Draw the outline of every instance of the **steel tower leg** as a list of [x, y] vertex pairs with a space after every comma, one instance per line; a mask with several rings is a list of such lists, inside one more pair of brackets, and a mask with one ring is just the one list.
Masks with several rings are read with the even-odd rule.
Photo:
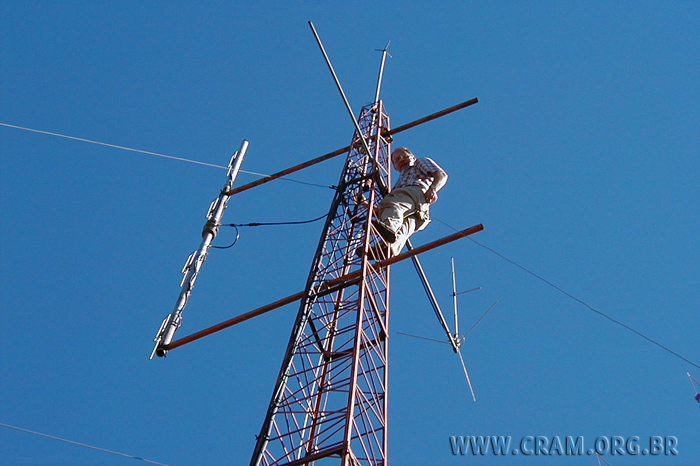
[[[364, 252], [377, 245], [375, 255], [388, 254], [388, 250], [371, 223], [373, 212], [382, 197], [382, 187], [390, 186], [390, 142], [382, 135], [389, 130], [389, 119], [380, 101], [362, 109], [358, 124], [371, 149], [368, 154], [357, 133], [354, 137], [311, 269], [305, 290], [270, 404], [251, 461], [251, 466], [294, 465], [386, 465], [387, 365], [390, 267], [374, 269]], [[322, 289], [322, 283], [358, 271], [356, 279], [343, 282], [330, 289]]]

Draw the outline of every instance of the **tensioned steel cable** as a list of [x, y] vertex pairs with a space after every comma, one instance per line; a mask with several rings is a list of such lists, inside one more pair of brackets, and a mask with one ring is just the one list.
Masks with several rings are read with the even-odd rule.
[[[472, 242], [536, 278], [566, 296], [582, 305], [591, 311], [628, 330], [639, 336], [669, 353], [699, 369], [699, 365], [644, 334], [624, 323], [614, 318], [603, 312], [596, 309], [581, 299], [575, 296], [541, 276], [505, 256], [493, 249], [477, 241], [472, 238], [468, 237]], [[432, 216], [431, 218], [453, 230], [457, 231], [454, 227]]]
[[87, 448], [103, 452], [128, 458], [142, 461], [144, 462], [161, 466], [170, 466], [167, 464], [158, 462], [135, 456], [101, 448], [78, 442], [50, 435], [37, 432], [11, 425], [0, 423], [0, 426], [11, 429], [43, 437], [52, 439]]
[[[228, 167], [175, 156], [132, 148], [83, 138], [35, 129], [0, 122], [0, 126], [41, 134], [68, 139], [118, 149], [132, 152], [139, 153], [185, 162], [222, 169], [228, 169]], [[280, 177], [279, 179], [290, 182], [324, 188], [335, 189], [335, 187], [296, 180], [284, 177]], [[242, 170], [238, 171], [263, 178], [270, 176], [265, 174]]]

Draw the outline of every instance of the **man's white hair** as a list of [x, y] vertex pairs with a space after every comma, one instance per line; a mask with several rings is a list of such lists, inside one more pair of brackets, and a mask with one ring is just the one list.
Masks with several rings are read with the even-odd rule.
[[408, 155], [415, 157], [413, 158], [417, 157], [413, 154], [411, 150], [406, 147], [397, 147], [399, 148], [395, 148], [392, 152], [392, 157], [394, 152], [401, 150], [403, 151]]

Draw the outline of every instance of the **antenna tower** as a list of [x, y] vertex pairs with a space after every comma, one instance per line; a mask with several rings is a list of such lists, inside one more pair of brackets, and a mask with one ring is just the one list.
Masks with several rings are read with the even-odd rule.
[[[300, 301], [299, 309], [267, 412], [250, 462], [251, 466], [298, 466], [302, 465], [383, 466], [387, 465], [387, 407], [390, 265], [421, 253], [482, 230], [483, 225], [477, 225], [424, 245], [391, 257], [389, 246], [384, 242], [372, 223], [375, 210], [391, 184], [390, 156], [392, 135], [477, 103], [475, 98], [391, 130], [389, 118], [379, 97], [387, 49], [383, 50], [378, 82], [373, 103], [362, 108], [358, 120], [353, 113], [313, 25], [309, 23], [355, 126], [355, 132], [349, 146], [234, 189], [235, 174], [230, 176], [220, 196], [216, 216], [209, 216], [204, 234], [211, 234], [200, 254], [195, 273], [201, 267], [210, 241], [216, 233], [229, 196], [345, 153], [346, 159], [304, 289], [297, 293], [175, 341], [172, 336], [180, 325], [182, 311], [195, 279], [186, 274], [182, 291], [174, 310], [164, 321], [156, 336], [153, 354], [162, 357], [171, 350], [287, 304]], [[245, 148], [241, 148], [241, 157], [235, 157], [234, 174], [240, 165]]]
[[[363, 134], [355, 134], [310, 271], [301, 304], [268, 410], [255, 449], [251, 465], [275, 465], [328, 464], [321, 459], [340, 456], [342, 465], [383, 465], [386, 459], [387, 369], [387, 345], [389, 310], [389, 285], [390, 267], [374, 268], [362, 252], [381, 241], [371, 222], [373, 212], [382, 197], [382, 187], [390, 185], [390, 142], [382, 136], [382, 130], [389, 130], [389, 119], [380, 100], [362, 109], [358, 123]], [[361, 141], [364, 136], [369, 148], [368, 153]]]

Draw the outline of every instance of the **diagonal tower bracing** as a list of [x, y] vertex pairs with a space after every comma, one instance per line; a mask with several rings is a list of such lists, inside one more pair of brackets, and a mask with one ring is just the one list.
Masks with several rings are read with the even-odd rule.
[[367, 144], [362, 143], [359, 133], [355, 133], [313, 262], [283, 362], [251, 462], [251, 466], [294, 465], [384, 465], [386, 461], [387, 429], [387, 367], [390, 267], [375, 267], [362, 252], [376, 247], [376, 255], [388, 254], [388, 250], [371, 223], [373, 212], [391, 183], [390, 160], [389, 120], [381, 101], [363, 108], [358, 123]]

